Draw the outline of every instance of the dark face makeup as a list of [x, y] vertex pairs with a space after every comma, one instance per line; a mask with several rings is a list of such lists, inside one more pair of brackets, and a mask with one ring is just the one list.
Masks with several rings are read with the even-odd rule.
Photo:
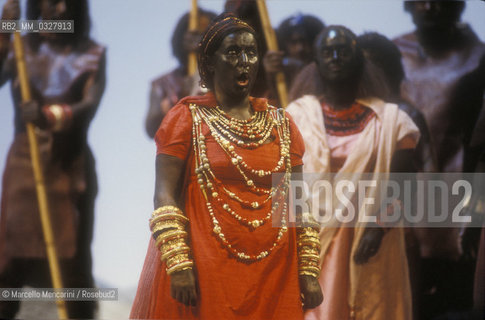
[[308, 63], [312, 61], [312, 47], [311, 45], [302, 32], [294, 31], [287, 40], [285, 44], [289, 57], [300, 60], [305, 63]]
[[345, 30], [335, 27], [328, 30], [317, 40], [318, 42], [316, 48], [316, 60], [320, 74], [323, 78], [329, 81], [338, 81], [345, 80], [352, 76], [357, 66], [356, 47], [356, 42]]
[[[73, 20], [75, 15], [73, 11], [74, 7], [73, 2], [79, 0], [41, 0], [40, 5], [40, 13], [43, 20]], [[42, 33], [42, 37], [50, 41], [58, 42], [70, 37], [70, 33]]]
[[458, 1], [434, 1], [415, 1], [410, 4], [410, 9], [415, 25], [420, 29], [434, 29], [447, 28], [456, 24], [460, 20], [460, 16], [464, 5]]
[[71, 2], [76, 0], [42, 0], [40, 8], [41, 10], [41, 15], [44, 20], [68, 20], [73, 19], [72, 5]]
[[211, 60], [211, 68], [213, 72], [213, 77], [214, 89], [228, 96], [241, 97], [248, 95], [256, 79], [259, 64], [259, 60], [256, 40], [253, 34], [246, 31], [241, 31], [227, 35], [224, 39], [219, 47], [215, 52]]

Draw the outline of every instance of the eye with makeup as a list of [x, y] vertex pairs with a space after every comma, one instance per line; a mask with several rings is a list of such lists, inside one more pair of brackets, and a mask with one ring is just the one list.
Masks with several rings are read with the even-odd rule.
[[337, 55], [337, 57], [345, 59], [349, 58], [352, 54], [352, 50], [347, 46], [340, 46], [342, 47], [338, 47], [324, 48], [322, 51], [322, 55], [325, 59], [332, 58], [334, 54], [335, 51]]
[[255, 47], [242, 48], [238, 46], [232, 46], [228, 48], [227, 49], [225, 53], [228, 56], [237, 56], [243, 52], [250, 58], [254, 57], [257, 55]]
[[326, 59], [331, 58], [332, 56], [333, 50], [328, 48], [322, 50], [322, 57]]
[[239, 52], [240, 51], [239, 47], [235, 46], [231, 46], [227, 48], [225, 54], [229, 56], [236, 56]]
[[257, 55], [256, 50], [256, 48], [254, 47], [249, 47], [246, 49], [246, 53], [251, 56], [255, 56]]
[[347, 58], [351, 57], [352, 53], [352, 50], [348, 47], [342, 47], [338, 49], [338, 55], [343, 58], [347, 59]]

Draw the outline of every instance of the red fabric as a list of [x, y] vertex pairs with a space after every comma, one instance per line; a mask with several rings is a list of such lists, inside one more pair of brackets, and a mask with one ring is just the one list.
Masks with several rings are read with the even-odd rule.
[[[156, 135], [158, 153], [176, 156], [188, 162], [187, 170], [189, 175], [188, 184], [185, 188], [185, 213], [190, 220], [191, 245], [200, 292], [197, 307], [189, 308], [175, 301], [170, 295], [170, 280], [151, 239], [144, 267], [130, 318], [163, 319], [185, 319], [189, 318], [214, 319], [303, 319], [297, 270], [296, 236], [294, 228], [289, 228], [276, 248], [269, 256], [257, 262], [245, 263], [236, 259], [222, 246], [212, 231], [212, 224], [194, 172], [193, 149], [191, 140], [192, 120], [188, 106], [189, 102], [213, 107], [216, 103], [212, 93], [202, 97], [191, 97], [183, 99], [168, 113]], [[226, 238], [239, 250], [253, 255], [269, 248], [277, 237], [278, 229], [272, 227], [271, 222], [251, 231], [226, 213], [218, 211], [219, 206], [215, 205], [215, 211]], [[204, 123], [203, 132], [206, 137], [207, 153], [216, 176], [231, 190], [235, 192], [243, 198], [258, 201], [262, 199], [249, 192], [243, 185], [239, 174], [209, 133], [209, 129]], [[247, 150], [236, 147], [237, 151], [249, 165], [266, 170], [272, 169], [279, 158], [279, 141], [275, 134], [275, 140], [254, 150]], [[304, 150], [302, 138], [292, 120], [290, 128], [292, 141], [291, 150], [293, 166], [300, 165]], [[259, 218], [264, 217], [271, 207], [271, 201], [260, 209], [254, 210], [238, 210], [238, 214], [244, 217]], [[266, 100], [250, 98], [254, 110], [264, 110], [267, 106]], [[266, 184], [272, 181], [255, 180], [256, 185]], [[242, 208], [234, 202], [230, 202], [231, 208]]]
[[[193, 151], [192, 140], [192, 120], [190, 111], [187, 106], [191, 103], [210, 107], [214, 107], [218, 104], [213, 94], [210, 92], [202, 96], [190, 96], [182, 99], [168, 112], [163, 121], [155, 136], [155, 140], [157, 145], [157, 155], [161, 153], [174, 156], [184, 160], [188, 157], [189, 151]], [[290, 150], [292, 166], [303, 165], [302, 158], [304, 152], [304, 144], [303, 139], [289, 113], [284, 113], [290, 120], [290, 138], [292, 142]], [[267, 109], [268, 100], [264, 98], [258, 98], [250, 97], [250, 101], [254, 111], [262, 111]], [[273, 146], [279, 151], [278, 141], [274, 141]], [[209, 132], [207, 126], [205, 132], [206, 137]], [[259, 152], [255, 157], [259, 159]], [[259, 148], [257, 152], [262, 151]], [[276, 135], [274, 130], [273, 135]], [[213, 139], [210, 140], [215, 143]]]
[[338, 136], [346, 136], [359, 133], [366, 127], [370, 120], [376, 116], [375, 112], [371, 109], [356, 102], [349, 108], [340, 110], [334, 109], [323, 101], [321, 104], [323, 113], [326, 132], [331, 135]]

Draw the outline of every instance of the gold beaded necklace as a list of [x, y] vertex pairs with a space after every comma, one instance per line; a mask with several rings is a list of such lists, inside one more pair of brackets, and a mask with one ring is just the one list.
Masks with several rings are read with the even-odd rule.
[[[234, 256], [243, 261], [256, 261], [267, 257], [274, 249], [283, 237], [287, 230], [287, 208], [286, 199], [291, 171], [290, 149], [290, 131], [288, 118], [278, 112], [276, 108], [269, 106], [265, 111], [257, 111], [248, 120], [243, 120], [231, 118], [218, 107], [207, 107], [190, 104], [189, 108], [191, 112], [193, 121], [192, 132], [195, 157], [195, 171], [199, 185], [204, 196], [213, 227], [213, 231], [224, 247]], [[227, 213], [239, 223], [251, 230], [261, 227], [272, 218], [282, 202], [281, 215], [281, 225], [275, 240], [271, 246], [257, 254], [252, 255], [237, 249], [226, 238], [220, 225], [216, 214]], [[213, 138], [229, 158], [231, 163], [237, 170], [244, 180], [246, 185], [251, 192], [258, 195], [266, 195], [265, 199], [260, 203], [243, 199], [235, 193], [226, 188], [213, 172], [207, 154], [207, 148], [202, 130], [202, 122], [206, 123]], [[243, 149], [255, 149], [265, 143], [270, 137], [275, 127], [280, 142], [280, 158], [271, 170], [256, 169], [247, 164], [242, 157], [235, 150], [234, 144]], [[263, 218], [250, 220], [241, 216], [226, 202], [220, 196], [221, 191], [250, 211], [258, 209], [270, 199], [274, 200], [271, 209]], [[286, 172], [277, 186], [269, 189], [257, 187], [251, 177], [265, 177], [282, 170]], [[220, 210], [213, 209], [220, 206]]]

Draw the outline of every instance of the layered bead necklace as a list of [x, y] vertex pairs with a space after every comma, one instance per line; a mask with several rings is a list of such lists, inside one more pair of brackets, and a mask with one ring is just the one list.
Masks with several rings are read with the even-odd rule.
[[[291, 171], [290, 148], [290, 131], [288, 118], [278, 112], [276, 108], [269, 106], [265, 111], [257, 111], [248, 120], [243, 120], [232, 118], [226, 114], [218, 107], [207, 107], [190, 104], [189, 108], [191, 112], [193, 121], [192, 131], [195, 160], [195, 171], [198, 183], [204, 195], [215, 235], [220, 241], [227, 251], [240, 260], [249, 262], [260, 260], [268, 256], [277, 246], [287, 230], [287, 211], [286, 196], [288, 189]], [[218, 219], [218, 215], [226, 213], [242, 225], [251, 230], [259, 228], [272, 218], [276, 211], [282, 203], [280, 227], [275, 240], [270, 247], [256, 254], [249, 254], [236, 248], [226, 238]], [[265, 196], [261, 203], [247, 200], [229, 190], [213, 172], [207, 153], [206, 139], [202, 132], [202, 122], [206, 123], [213, 138], [228, 157], [243, 179], [247, 188], [253, 193], [259, 196]], [[280, 149], [280, 157], [271, 170], [264, 170], [252, 167], [235, 151], [235, 146], [245, 149], [256, 149], [264, 144], [270, 137], [275, 127], [279, 139]], [[271, 209], [263, 218], [250, 220], [241, 216], [225, 201], [221, 197], [222, 192], [247, 210], [257, 210], [273, 198], [273, 203]], [[276, 187], [268, 188], [257, 187], [253, 179], [257, 177], [262, 178], [284, 170], [285, 174]]]

